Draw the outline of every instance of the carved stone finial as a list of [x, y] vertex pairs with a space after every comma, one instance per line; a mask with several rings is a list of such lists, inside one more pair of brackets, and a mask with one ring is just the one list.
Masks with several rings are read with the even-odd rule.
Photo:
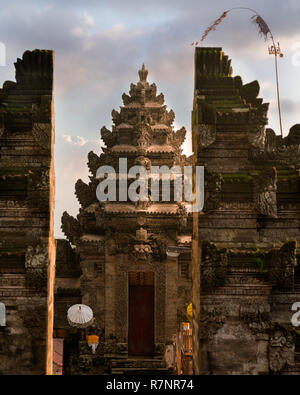
[[201, 86], [201, 78], [206, 77], [212, 78], [221, 77], [231, 77], [232, 73], [231, 60], [224, 53], [221, 48], [217, 47], [213, 48], [209, 47], [198, 47], [195, 54], [196, 74], [196, 87]]
[[29, 51], [29, 50], [24, 52], [22, 59], [18, 58], [16, 62], [14, 63], [16, 71], [16, 79], [17, 83], [20, 87], [24, 89], [37, 90], [51, 90], [53, 83], [53, 69], [54, 55], [53, 51], [49, 50], [37, 50]]
[[140, 82], [147, 82], [147, 79], [148, 71], [145, 67], [144, 63], [142, 66], [142, 69], [138, 71], [140, 79]]

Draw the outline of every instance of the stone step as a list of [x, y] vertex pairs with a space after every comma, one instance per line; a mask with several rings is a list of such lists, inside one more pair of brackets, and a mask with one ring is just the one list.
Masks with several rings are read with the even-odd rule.
[[232, 95], [219, 95], [213, 94], [215, 95], [205, 95], [205, 100], [213, 100], [222, 101], [226, 100], [233, 101], [231, 100], [240, 101], [244, 100], [241, 96], [240, 94]]
[[213, 96], [240, 96], [240, 94], [239, 90], [234, 88], [228, 87], [220, 87], [210, 88], [202, 87], [202, 88], [198, 90], [198, 95]]
[[116, 359], [112, 360], [112, 367], [115, 368], [162, 368], [163, 364], [162, 360], [158, 359]]
[[111, 374], [114, 375], [120, 374], [121, 375], [169, 375], [173, 373], [168, 369], [166, 368], [127, 368], [123, 367], [125, 368], [112, 368], [111, 370]]
[[11, 94], [7, 97], [6, 101], [12, 101], [21, 102], [19, 101], [28, 102], [33, 102], [31, 101], [35, 100], [35, 96], [31, 95], [24, 95], [20, 94], [16, 95]]
[[132, 358], [126, 359], [115, 359], [111, 360], [112, 366], [111, 374], [122, 374], [143, 375], [141, 374], [148, 375], [163, 375], [172, 374], [172, 371], [165, 368], [162, 359]]

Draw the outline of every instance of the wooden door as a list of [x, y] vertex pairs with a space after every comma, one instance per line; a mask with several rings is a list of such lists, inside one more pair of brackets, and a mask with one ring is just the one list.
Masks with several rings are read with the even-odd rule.
[[132, 356], [153, 356], [154, 352], [154, 272], [129, 272], [129, 316], [128, 339], [128, 354]]

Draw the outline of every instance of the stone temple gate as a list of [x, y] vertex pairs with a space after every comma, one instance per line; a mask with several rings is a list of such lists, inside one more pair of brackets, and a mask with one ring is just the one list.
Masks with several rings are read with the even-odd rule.
[[[65, 211], [62, 217], [62, 229], [67, 238], [57, 240], [54, 306], [54, 338], [61, 347], [55, 351], [63, 355], [63, 374], [148, 373], [167, 373], [166, 355], [172, 353], [174, 337], [187, 319], [187, 307], [193, 302], [193, 364], [196, 374], [300, 374], [300, 336], [291, 323], [292, 304], [300, 300], [299, 256], [300, 222], [300, 125], [294, 125], [284, 139], [267, 127], [268, 104], [258, 97], [259, 85], [257, 81], [245, 84], [239, 76], [233, 77], [230, 59], [218, 48], [196, 48], [194, 98], [192, 114], [193, 156], [187, 158], [180, 150], [186, 134], [185, 128], [175, 131], [173, 125], [175, 114], [164, 105], [164, 95], [157, 93], [156, 84], [147, 82], [148, 72], [144, 65], [139, 71], [139, 82], [130, 85], [129, 94], [122, 94], [123, 104], [118, 111], [112, 110], [112, 130], [102, 127], [101, 134], [104, 146], [100, 155], [91, 151], [88, 155], [89, 182], [77, 181], [74, 190], [81, 207], [75, 219]], [[26, 53], [16, 64], [16, 82], [5, 82], [0, 93], [0, 306], [0, 373], [45, 373], [44, 362], [50, 343], [52, 305], [49, 236], [51, 232], [51, 186], [54, 177], [51, 172], [54, 134], [53, 123], [52, 88], [53, 59], [51, 51], [36, 51]], [[97, 169], [104, 165], [114, 167], [118, 182], [122, 177], [119, 158], [126, 158], [128, 167], [143, 165], [149, 173], [150, 166], [188, 166], [196, 164], [205, 168], [205, 192], [203, 212], [191, 216], [187, 202], [174, 200], [174, 178], [170, 182], [171, 199], [152, 200], [150, 187], [148, 200], [98, 201], [96, 194], [98, 184]], [[84, 331], [71, 327], [67, 320], [67, 309], [78, 302], [92, 307], [96, 319], [86, 333], [99, 336], [99, 344], [94, 355], [88, 346]]]

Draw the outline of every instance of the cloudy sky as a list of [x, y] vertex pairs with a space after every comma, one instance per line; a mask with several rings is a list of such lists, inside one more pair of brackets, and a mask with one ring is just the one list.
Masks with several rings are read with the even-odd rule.
[[[0, 40], [6, 47], [6, 67], [0, 67], [1, 81], [14, 80], [14, 61], [27, 49], [53, 49], [55, 53], [55, 113], [56, 135], [55, 153], [56, 173], [56, 200], [55, 237], [64, 237], [60, 229], [60, 217], [64, 210], [75, 216], [78, 210], [78, 204], [74, 192], [74, 184], [78, 178], [88, 181], [87, 155], [90, 150], [101, 153], [100, 128], [104, 125], [111, 127], [111, 110], [120, 108], [122, 92], [128, 92], [130, 83], [138, 80], [137, 71], [144, 62], [149, 71], [148, 81], [157, 83], [159, 93], [164, 92], [166, 104], [176, 112], [175, 127], [186, 127], [188, 134], [184, 149], [187, 154], [191, 153], [190, 138], [193, 85], [193, 48], [190, 44], [201, 37], [204, 30], [227, 9], [238, 6], [254, 8], [267, 22], [275, 38], [279, 40], [284, 56], [279, 62], [280, 88], [283, 117], [284, 134], [288, 133], [289, 128], [300, 120], [300, 0], [252, 0], [211, 0], [205, 2], [201, 0], [48, 0], [14, 0], [9, 2], [0, 0], [1, 7], [0, 24]], [[205, 42], [205, 46], [222, 46], [225, 52], [231, 57], [234, 75], [241, 75], [245, 83], [257, 79], [261, 87], [260, 96], [270, 103], [269, 124], [278, 133], [279, 127], [276, 109], [276, 98], [274, 68], [274, 58], [268, 55], [267, 44], [258, 35], [257, 27], [249, 20], [252, 14], [247, 10], [231, 12], [215, 31], [210, 33]]]

